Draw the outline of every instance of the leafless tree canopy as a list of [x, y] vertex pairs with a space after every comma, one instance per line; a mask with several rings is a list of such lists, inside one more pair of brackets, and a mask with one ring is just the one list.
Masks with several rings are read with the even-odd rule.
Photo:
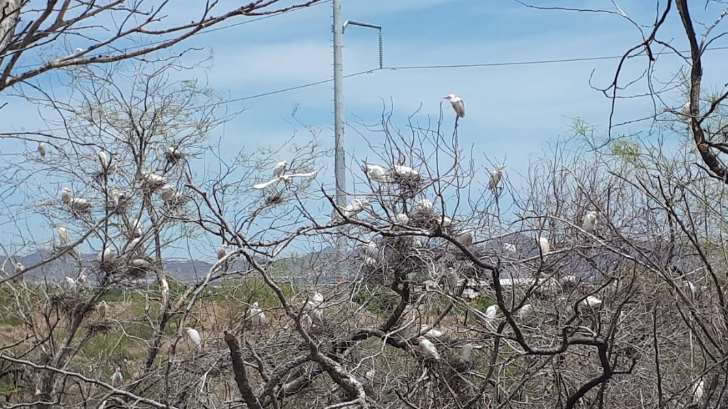
[[[686, 80], [675, 75], [672, 90], [683, 88], [690, 101], [686, 106], [653, 89], [655, 132], [683, 137], [681, 144], [664, 144], [660, 138], [614, 138], [611, 125], [605, 136], [582, 121], [575, 124], [573, 137], [557, 141], [520, 178], [507, 167], [461, 145], [458, 125], [446, 109], [437, 116], [415, 115], [399, 124], [386, 109], [379, 123], [355, 128], [369, 149], [356, 155], [349, 173], [354, 182], [347, 206], [338, 207], [320, 175], [328, 150], [318, 144], [317, 132], [295, 149], [225, 153], [210, 135], [233, 114], [222, 110], [214, 94], [196, 82], [175, 82], [175, 62], [92, 65], [87, 50], [41, 69], [17, 70], [16, 57], [54, 38], [88, 29], [88, 23], [59, 25], [79, 13], [128, 13], [113, 42], [133, 27], [140, 34], [173, 34], [175, 42], [218, 21], [211, 14], [190, 25], [158, 30], [155, 11], [142, 13], [141, 3], [53, 3], [37, 28], [5, 12], [2, 69], [11, 86], [53, 68], [66, 67], [76, 92], [63, 99], [41, 91], [25, 97], [53, 115], [60, 132], [6, 133], [24, 144], [2, 168], [3, 199], [24, 198], [2, 212], [18, 243], [4, 244], [0, 285], [0, 393], [3, 407], [186, 408], [541, 408], [717, 408], [726, 406], [728, 339], [726, 215], [724, 92], [701, 98], [700, 56], [721, 33], [725, 4], [709, 1], [705, 8], [721, 15], [712, 26], [691, 19], [686, 1], [660, 3], [652, 26], [636, 24], [642, 40], [622, 60], [643, 53], [650, 67], [658, 63], [656, 48], [681, 52], [659, 37], [664, 19], [678, 12], [691, 47]], [[213, 261], [190, 280], [177, 280], [171, 270], [182, 249]], [[612, 85], [602, 90], [616, 105], [626, 89], [619, 62]], [[250, 15], [271, 12], [275, 2], [256, 2], [230, 13]], [[601, 12], [632, 20], [615, 2], [612, 9], [558, 11]], [[21, 221], [32, 216], [45, 230], [39, 233]], [[105, 62], [134, 56], [116, 48]], [[42, 256], [25, 266], [20, 260], [31, 252]], [[21, 2], [21, 12], [44, 14]]]

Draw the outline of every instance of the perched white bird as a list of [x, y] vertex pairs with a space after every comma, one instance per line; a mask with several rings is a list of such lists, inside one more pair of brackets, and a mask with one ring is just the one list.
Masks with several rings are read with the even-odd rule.
[[433, 202], [430, 200], [426, 198], [419, 198], [415, 203], [414, 207], [414, 211], [417, 213], [428, 213], [432, 212], [433, 206]]
[[136, 237], [127, 244], [126, 251], [136, 251], [139, 247], [142, 240], [142, 238], [140, 237]]
[[689, 119], [691, 117], [690, 106], [690, 101], [688, 101], [682, 106], [681, 110], [681, 114], [687, 118], [685, 119]]
[[184, 158], [184, 154], [178, 147], [170, 146], [165, 153], [165, 156], [168, 161], [172, 163], [175, 163], [179, 161]]
[[132, 232], [132, 237], [135, 238], [140, 238], [142, 237], [144, 233], [142, 228], [140, 225], [136, 225], [135, 229]]
[[120, 190], [116, 188], [112, 188], [109, 193], [110, 202], [107, 206], [111, 209], [125, 209], [129, 202], [129, 196], [127, 193]]
[[198, 351], [202, 351], [202, 339], [200, 334], [196, 329], [189, 327], [185, 327], [184, 330], [186, 335]]
[[67, 187], [62, 188], [61, 198], [63, 203], [70, 209], [74, 212], [82, 214], [90, 211], [91, 207], [90, 203], [86, 199], [75, 197], [72, 190]]
[[485, 313], [486, 319], [490, 320], [494, 320], [496, 317], [498, 310], [498, 306], [494, 304], [486, 308], [486, 312]]
[[83, 271], [81, 271], [81, 272], [77, 278], [76, 281], [78, 284], [82, 285], [82, 286], [87, 284], [88, 279], [86, 273]]
[[370, 257], [377, 257], [379, 254], [379, 250], [376, 242], [372, 241], [368, 241], [363, 247], [363, 250], [364, 254]]
[[39, 142], [37, 146], [37, 150], [42, 160], [43, 159], [44, 159], [46, 155], [46, 148], [44, 143], [40, 142]]
[[124, 380], [123, 375], [121, 371], [121, 368], [117, 366], [111, 378], [111, 385], [116, 388], [120, 387], [122, 385]]
[[465, 115], [465, 110], [464, 101], [459, 97], [453, 94], [448, 95], [443, 98], [449, 100], [456, 114], [456, 118], [463, 118]]
[[504, 251], [511, 253], [517, 253], [517, 246], [511, 243], [504, 243], [503, 246]]
[[497, 167], [492, 173], [491, 171], [489, 182], [489, 189], [492, 191], [496, 191], [497, 187], [498, 188], [503, 176], [503, 173], [504, 167]]
[[97, 257], [97, 261], [99, 262], [108, 263], [113, 261], [115, 257], [115, 253], [114, 249], [110, 247], [106, 247], [104, 250], [100, 251]]
[[287, 161], [281, 161], [275, 164], [273, 171], [273, 175], [276, 179], [277, 178], [281, 177], [284, 173], [288, 164]]
[[146, 271], [151, 269], [151, 262], [146, 259], [142, 258], [134, 258], [136, 259], [132, 259], [129, 263], [130, 267], [131, 267], [137, 270], [142, 270]]
[[22, 263], [18, 262], [16, 262], [14, 268], [14, 273], [17, 274], [21, 272], [25, 269], [25, 267]]
[[104, 301], [103, 300], [97, 305], [96, 310], [97, 312], [100, 320], [104, 320], [107, 314], [108, 310], [108, 304]]
[[587, 297], [582, 301], [583, 306], [584, 305], [594, 308], [598, 307], [602, 304], [602, 300], [592, 295], [591, 295]]
[[227, 254], [225, 247], [222, 247], [222, 246], [218, 248], [216, 253], [218, 260], [219, 260], [225, 257]]
[[473, 300], [479, 297], [480, 293], [476, 290], [472, 288], [465, 288], [462, 293], [462, 297], [465, 298], [469, 300]]
[[320, 292], [316, 291], [315, 291], [311, 299], [312, 302], [315, 307], [319, 307], [324, 301], [324, 297], [323, 296]]
[[324, 316], [322, 306], [324, 299], [323, 295], [316, 290], [311, 298], [307, 303], [307, 306], [315, 324], [318, 325], [323, 325], [324, 321]]
[[700, 403], [702, 399], [704, 392], [704, 382], [702, 379], [699, 381], [693, 386], [692, 390], [693, 398], [692, 396], [693, 403]]
[[70, 243], [70, 238], [68, 232], [66, 228], [62, 226], [58, 227], [57, 226], [56, 232], [57, 234], [60, 247], [67, 247]]
[[311, 317], [307, 314], [305, 313], [300, 317], [301, 326], [306, 332], [310, 331], [313, 325], [313, 321]]
[[409, 223], [409, 217], [404, 213], [398, 213], [395, 217], [394, 219], [395, 223], [403, 225], [405, 225]]
[[542, 236], [538, 239], [540, 249], [542, 254], [545, 255], [549, 253], [550, 251], [550, 244], [547, 238]]
[[391, 178], [388, 171], [383, 167], [379, 165], [365, 164], [364, 168], [367, 176], [370, 180], [383, 183], [390, 182]]
[[68, 290], [73, 291], [74, 291], [77, 289], [77, 285], [76, 280], [73, 279], [73, 278], [66, 276], [65, 279], [66, 286]]
[[397, 177], [401, 179], [416, 179], [420, 176], [418, 171], [410, 167], [402, 165], [395, 165], [393, 169], [393, 174]]
[[261, 327], [266, 325], [268, 321], [266, 315], [259, 306], [258, 302], [254, 302], [251, 306], [249, 310], [249, 315], [251, 319], [251, 322], [254, 327]]
[[422, 332], [427, 329], [428, 325], [422, 325], [420, 331], [422, 334], [424, 336], [432, 338], [438, 338], [443, 336], [444, 335], [444, 331], [440, 329], [435, 328], [431, 328], [425, 332]]
[[345, 217], [350, 218], [360, 213], [370, 206], [369, 202], [364, 199], [355, 199], [345, 207], [341, 211]]
[[166, 279], [167, 278], [162, 277], [160, 283], [160, 289], [161, 295], [162, 305], [167, 305], [167, 301], [169, 300], [169, 285]]
[[466, 344], [462, 346], [461, 355], [461, 360], [466, 363], [471, 363], [472, 361], [472, 356], [474, 348], [474, 345], [470, 343], [466, 343]]
[[440, 360], [440, 356], [435, 345], [431, 341], [424, 337], [419, 337], [417, 347], [418, 352], [426, 359], [429, 359], [437, 361]]
[[141, 183], [143, 188], [149, 192], [153, 192], [165, 185], [167, 182], [166, 178], [160, 175], [150, 172], [146, 172], [141, 174]]
[[596, 229], [598, 220], [598, 212], [594, 211], [587, 211], [583, 218], [582, 225], [582, 229], [589, 233], [591, 233]]
[[98, 153], [97, 151], [97, 157], [101, 166], [102, 172], [106, 172], [109, 167], [110, 163], [110, 159], [108, 154], [107, 153], [103, 151], [99, 151]]
[[517, 317], [520, 319], [524, 319], [528, 317], [532, 312], [533, 308], [531, 304], [525, 304], [519, 309], [517, 313]]

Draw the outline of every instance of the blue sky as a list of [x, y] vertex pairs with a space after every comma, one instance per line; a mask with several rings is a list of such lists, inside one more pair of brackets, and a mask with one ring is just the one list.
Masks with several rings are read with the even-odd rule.
[[[438, 115], [442, 96], [452, 92], [465, 98], [467, 114], [460, 127], [461, 145], [475, 147], [476, 157], [486, 156], [508, 165], [508, 174], [515, 178], [526, 173], [529, 161], [541, 154], [551, 141], [568, 134], [573, 118], [581, 117], [604, 132], [611, 102], [589, 86], [589, 76], [596, 85], [606, 85], [612, 78], [617, 60], [552, 64], [427, 70], [385, 70], [345, 80], [344, 99], [347, 121], [377, 122], [384, 104], [392, 103], [396, 118], [404, 118], [422, 106], [420, 116]], [[484, 1], [464, 0], [343, 0], [344, 18], [384, 26], [384, 66], [464, 64], [607, 56], [619, 55], [640, 41], [639, 33], [622, 19], [602, 14], [532, 10], [510, 0]], [[311, 8], [197, 36], [182, 46], [205, 48], [196, 57], [211, 56], [202, 68], [180, 74], [180, 79], [201, 78], [223, 97], [240, 98], [332, 77], [331, 22], [330, 1]], [[226, 152], [283, 144], [295, 133], [301, 144], [310, 136], [290, 117], [295, 108], [299, 121], [321, 130], [321, 144], [333, 146], [333, 108], [332, 83], [235, 103], [230, 108], [245, 111], [215, 133]], [[345, 33], [344, 72], [356, 72], [377, 67], [377, 40], [375, 32], [354, 27]], [[31, 107], [16, 100], [0, 112], [3, 131], [39, 128], [38, 113]], [[728, 68], [728, 51], [715, 51], [706, 56], [706, 86], [717, 86], [727, 81], [719, 75]], [[647, 99], [620, 100], [616, 113], [616, 122], [643, 117], [652, 111]], [[638, 22], [649, 25], [655, 18], [655, 4], [650, 1], [634, 0], [619, 3]], [[686, 49], [677, 13], [672, 13], [660, 37], [680, 49]], [[685, 63], [674, 57], [662, 57], [656, 75], [666, 80]], [[365, 145], [354, 131], [347, 129], [347, 151], [360, 159], [366, 156]], [[548, 1], [539, 5], [611, 7], [611, 1]], [[646, 57], [630, 61], [624, 73], [637, 73], [645, 66]], [[668, 99], [677, 107], [684, 102], [678, 92]], [[649, 123], [629, 127], [625, 132], [644, 131]], [[693, 6], [696, 19], [701, 18], [702, 4]], [[325, 174], [321, 181], [330, 183], [333, 177]], [[714, 45], [728, 46], [728, 38]], [[321, 164], [327, 172], [334, 168], [329, 164]], [[245, 21], [238, 19], [224, 24], [229, 25]]]

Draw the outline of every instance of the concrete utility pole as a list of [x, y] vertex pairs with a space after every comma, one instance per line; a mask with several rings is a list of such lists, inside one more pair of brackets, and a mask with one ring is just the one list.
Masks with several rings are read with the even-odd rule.
[[344, 137], [343, 86], [343, 60], [342, 62], [343, 34], [342, 11], [341, 0], [333, 0], [333, 22], [334, 74], [335, 136], [335, 171], [336, 193], [336, 204], [341, 207], [346, 206], [346, 193]]

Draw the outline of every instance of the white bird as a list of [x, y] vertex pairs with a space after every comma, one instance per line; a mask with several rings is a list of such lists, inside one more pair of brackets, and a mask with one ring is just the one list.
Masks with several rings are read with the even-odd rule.
[[372, 368], [365, 372], [365, 377], [368, 381], [373, 382], [376, 375], [376, 371], [375, 368]]
[[688, 101], [682, 106], [681, 110], [681, 114], [687, 118], [685, 119], [689, 119], [691, 117], [690, 106], [690, 101]]
[[167, 302], [169, 298], [169, 285], [166, 279], [167, 278], [162, 277], [160, 283], [160, 288], [162, 305], [167, 305]]
[[170, 146], [165, 153], [165, 156], [169, 162], [174, 163], [175, 163], [184, 158], [184, 154], [178, 147]]
[[538, 238], [539, 245], [542, 255], [547, 255], [550, 251], [550, 244], [547, 238], [542, 236]]
[[144, 235], [142, 227], [140, 225], [136, 225], [136, 226], [132, 233], [132, 237], [135, 238], [140, 238]]
[[76, 280], [78, 284], [83, 285], [87, 284], [87, 276], [84, 271], [81, 271], [81, 272], [77, 278]]
[[266, 325], [268, 321], [266, 315], [259, 306], [258, 302], [254, 302], [249, 309], [249, 313], [253, 326], [259, 328]]
[[419, 198], [415, 203], [414, 209], [416, 213], [427, 213], [432, 212], [433, 206], [433, 202], [430, 200], [426, 198]]
[[104, 301], [103, 300], [97, 305], [96, 310], [97, 312], [100, 320], [104, 320], [107, 314], [108, 310], [108, 304]]
[[582, 301], [583, 306], [584, 305], [594, 308], [598, 307], [602, 304], [602, 300], [592, 295], [591, 295], [587, 297]]
[[440, 356], [435, 345], [431, 341], [424, 337], [418, 337], [418, 343], [417, 348], [419, 353], [425, 357], [425, 359], [429, 359], [437, 361], [440, 360]]
[[694, 385], [692, 389], [693, 399], [693, 403], [700, 403], [702, 399], [704, 392], [704, 382], [702, 379]]
[[101, 262], [108, 263], [113, 261], [115, 257], [115, 253], [113, 248], [107, 246], [104, 250], [100, 251], [97, 257], [97, 261], [101, 263]]
[[222, 247], [222, 246], [218, 248], [216, 253], [218, 260], [222, 259], [223, 258], [227, 255], [225, 247]]
[[456, 118], [463, 118], [465, 115], [465, 110], [464, 101], [459, 97], [453, 94], [448, 95], [443, 98], [449, 100], [456, 114]]
[[76, 279], [75, 281], [73, 278], [66, 276], [65, 279], [66, 286], [68, 290], [73, 291], [75, 291], [77, 287]]
[[444, 335], [444, 331], [440, 329], [435, 328], [431, 328], [425, 332], [423, 334], [423, 331], [429, 326], [425, 325], [422, 325], [420, 331], [422, 334], [424, 336], [432, 338], [438, 338], [443, 336]]
[[58, 227], [57, 227], [56, 231], [58, 238], [60, 247], [65, 247], [69, 245], [70, 243], [70, 238], [68, 232], [66, 228], [62, 226]]
[[100, 152], [97, 152], [97, 157], [101, 166], [102, 171], [105, 172], [108, 170], [110, 164], [110, 160], [109, 156], [106, 152], [102, 151], [98, 151]]
[[383, 167], [379, 165], [365, 164], [364, 168], [367, 176], [370, 180], [378, 182], [385, 183], [391, 181], [391, 178], [388, 171]]
[[519, 309], [517, 313], [517, 317], [520, 319], [524, 319], [528, 317], [532, 312], [533, 308], [531, 304], [525, 304]]
[[80, 213], [87, 213], [90, 211], [91, 207], [90, 203], [86, 199], [75, 197], [71, 189], [65, 186], [62, 190], [61, 196], [62, 202], [70, 208], [73, 212]]
[[517, 246], [511, 243], [504, 243], [503, 246], [504, 251], [511, 253], [517, 253]]
[[294, 178], [311, 178], [317, 175], [317, 171], [310, 171], [312, 172], [301, 173], [281, 174], [266, 182], [264, 182], [253, 185], [253, 189], [265, 189], [271, 186], [277, 185], [280, 181], [287, 183]]
[[409, 217], [404, 213], [398, 213], [395, 217], [394, 221], [398, 224], [405, 225], [409, 223]]
[[25, 267], [22, 263], [18, 262], [17, 261], [14, 267], [15, 270], [14, 273], [17, 274], [21, 272], [25, 269]]
[[136, 251], [139, 246], [142, 240], [142, 238], [140, 237], [136, 237], [128, 243], [125, 250], [128, 251]]
[[312, 328], [313, 324], [313, 321], [309, 315], [304, 313], [301, 317], [300, 322], [301, 322], [301, 326], [304, 330], [308, 332]]
[[372, 241], [368, 241], [363, 247], [363, 250], [364, 254], [368, 256], [373, 258], [378, 256], [379, 252], [378, 246], [377, 246], [376, 242]]
[[476, 290], [471, 288], [465, 288], [462, 293], [462, 297], [467, 299], [469, 300], [473, 300], [479, 297], [480, 293]]
[[397, 177], [401, 179], [416, 179], [420, 176], [418, 171], [410, 167], [402, 165], [395, 165], [393, 169], [393, 174]]
[[133, 269], [146, 271], [151, 269], [151, 262], [143, 258], [136, 258], [131, 260], [129, 264]]
[[355, 199], [341, 210], [342, 213], [345, 217], [350, 218], [360, 213], [366, 209], [369, 205], [368, 201], [364, 199]]
[[583, 230], [589, 233], [593, 232], [597, 226], [598, 218], [598, 212], [594, 211], [587, 211], [583, 218], [582, 225]]
[[196, 329], [189, 327], [185, 327], [184, 330], [186, 334], [186, 335], [198, 351], [202, 351], [202, 339], [200, 334]]
[[150, 192], [155, 191], [165, 185], [167, 182], [166, 178], [160, 175], [150, 172], [146, 172], [141, 174], [141, 183], [143, 188]]
[[468, 364], [472, 362], [472, 356], [474, 348], [474, 345], [470, 343], [466, 343], [462, 348], [461, 353], [461, 359], [464, 363]]
[[691, 282], [687, 281], [687, 286], [689, 290], [692, 297], [696, 297], [700, 292], [700, 288]]
[[494, 191], [498, 188], [503, 176], [503, 167], [497, 167], [490, 175], [489, 186], [490, 191]]
[[486, 308], [486, 310], [485, 315], [487, 319], [491, 320], [495, 319], [498, 311], [498, 306], [494, 304]]
[[124, 378], [120, 367], [117, 366], [111, 378], [111, 385], [116, 388], [120, 387], [123, 383]]
[[288, 164], [287, 161], [281, 161], [275, 164], [273, 171], [273, 175], [276, 179], [277, 178], [281, 177], [284, 173]]
[[44, 143], [40, 142], [39, 142], [37, 146], [37, 150], [42, 160], [43, 159], [44, 159], [46, 155], [46, 148]]

